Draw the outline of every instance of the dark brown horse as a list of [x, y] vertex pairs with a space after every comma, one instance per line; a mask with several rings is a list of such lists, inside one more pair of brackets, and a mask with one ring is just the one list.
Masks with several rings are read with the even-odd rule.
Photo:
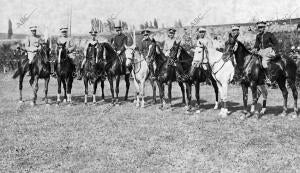
[[93, 84], [93, 102], [95, 105], [96, 101], [96, 94], [98, 83], [101, 82], [102, 94], [102, 98], [104, 101], [104, 82], [103, 73], [102, 73], [104, 69], [103, 63], [98, 60], [100, 59], [99, 57], [101, 53], [99, 53], [99, 44], [97, 43], [95, 44], [89, 44], [88, 47], [86, 57], [86, 62], [83, 69], [83, 78], [85, 89], [85, 104], [87, 104], [88, 92], [88, 85], [89, 83]]
[[[44, 79], [45, 81], [45, 86], [44, 90], [45, 96], [44, 100], [47, 105], [48, 105], [48, 97], [47, 99], [48, 91], [48, 86], [50, 78], [50, 71], [51, 73], [49, 58], [49, 54], [50, 50], [47, 43], [40, 44], [41, 48], [38, 52], [37, 52], [32, 61], [31, 76], [31, 78], [29, 82], [31, 86], [33, 89], [33, 99], [31, 103], [32, 106], [36, 105], [37, 94], [38, 90], [38, 80], [40, 79]], [[18, 77], [19, 75], [19, 85], [20, 99], [19, 97], [20, 102], [24, 102], [22, 100], [22, 96], [23, 80], [25, 75], [28, 70], [29, 72], [29, 63], [28, 58], [24, 60], [19, 62], [18, 67], [16, 71], [13, 76], [14, 79]]]
[[[177, 74], [183, 76], [184, 76], [181, 80], [186, 84], [187, 106], [187, 111], [190, 111], [191, 107], [191, 96], [192, 84], [195, 84], [195, 94], [197, 102], [197, 105], [200, 109], [200, 96], [199, 92], [200, 88], [200, 83], [202, 82], [206, 82], [208, 78], [211, 82], [215, 92], [215, 97], [216, 101], [214, 109], [218, 109], [218, 88], [216, 80], [213, 77], [209, 65], [205, 63], [202, 63], [200, 67], [196, 68], [192, 74], [190, 74], [191, 67], [192, 65], [193, 57], [189, 55], [185, 49], [180, 45], [180, 42], [178, 43], [175, 42], [173, 46], [170, 51], [170, 58], [172, 58], [175, 62], [177, 65], [177, 69], [180, 65], [181, 66], [183, 71], [182, 74]], [[200, 112], [199, 110], [196, 112]], [[180, 71], [177, 72], [180, 73]]]
[[58, 86], [57, 103], [58, 104], [62, 101], [60, 100], [61, 90], [61, 84], [63, 84], [64, 92], [64, 102], [67, 102], [71, 104], [71, 94], [73, 79], [73, 73], [75, 70], [75, 68], [71, 61], [72, 61], [68, 56], [67, 54], [66, 43], [62, 44], [57, 44], [57, 60], [55, 61], [54, 70], [56, 71], [57, 77]]
[[[126, 91], [124, 100], [126, 101], [128, 98], [128, 93], [130, 85], [129, 76], [130, 78], [130, 73], [126, 73], [126, 60], [125, 56], [121, 56], [119, 57], [115, 51], [111, 46], [111, 45], [105, 42], [99, 44], [99, 59], [103, 65], [104, 66], [104, 70], [107, 76], [108, 80], [110, 84], [110, 88], [112, 96], [112, 104], [119, 104], [119, 89], [120, 77], [124, 75], [125, 77], [126, 87]], [[113, 81], [115, 77], [116, 79], [116, 86], [114, 90], [114, 88]], [[115, 95], [116, 93], [116, 99], [115, 97], [114, 93]]]
[[[255, 112], [255, 107], [259, 98], [257, 90], [257, 86], [264, 85], [264, 72], [262, 71], [261, 58], [259, 55], [252, 54], [247, 50], [243, 44], [230, 34], [229, 35], [229, 39], [225, 45], [225, 51], [223, 57], [234, 56], [236, 61], [236, 66], [238, 72], [241, 77], [241, 84], [243, 92], [244, 113], [241, 117], [241, 119], [248, 117]], [[287, 104], [288, 92], [286, 86], [287, 81], [293, 93], [294, 103], [294, 113], [293, 117], [297, 117], [298, 113], [298, 109], [297, 104], [298, 93], [295, 85], [296, 77], [296, 72], [297, 68], [295, 63], [292, 59], [287, 57], [283, 59], [279, 56], [278, 56], [270, 62], [269, 69], [270, 79], [277, 82], [282, 93], [284, 99], [283, 104], [283, 112], [281, 113], [282, 117], [287, 115]], [[251, 87], [253, 102], [252, 100], [251, 111], [249, 115], [247, 109], [248, 91], [248, 87]], [[266, 93], [263, 102], [263, 108], [260, 114], [257, 112], [257, 118], [260, 118], [262, 114], [264, 114], [266, 110]], [[262, 87], [262, 93], [266, 92]]]
[[168, 93], [169, 103], [171, 106], [172, 96], [171, 92], [172, 90], [172, 82], [178, 81], [182, 94], [182, 103], [186, 105], [184, 87], [183, 82], [177, 80], [176, 69], [171, 59], [165, 56], [160, 48], [154, 39], [152, 39], [147, 56], [151, 59], [153, 59], [154, 63], [156, 67], [155, 72], [156, 77], [157, 75], [157, 79], [156, 81], [159, 89], [161, 104], [160, 108], [163, 108], [166, 102], [165, 103], [164, 88], [164, 84], [168, 84]]

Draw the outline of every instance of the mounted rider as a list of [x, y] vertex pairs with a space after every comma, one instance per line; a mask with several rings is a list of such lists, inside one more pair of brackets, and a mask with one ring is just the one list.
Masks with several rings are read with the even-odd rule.
[[94, 45], [99, 43], [99, 41], [97, 39], [97, 33], [99, 33], [95, 30], [92, 30], [89, 32], [91, 36], [91, 39], [89, 39], [84, 49], [84, 58], [81, 64], [80, 68], [80, 72], [78, 78], [78, 80], [81, 80], [82, 78], [83, 72], [83, 68], [86, 62], [87, 54], [88, 49], [90, 45]]
[[291, 57], [296, 61], [298, 61], [300, 58], [300, 22], [298, 25], [297, 23], [296, 32], [295, 30], [292, 40], [292, 42], [290, 56]]
[[[115, 27], [117, 33], [118, 34], [114, 36], [111, 41], [112, 46], [117, 53], [117, 55], [118, 55], [121, 62], [121, 64], [125, 63], [124, 58], [125, 58], [125, 54], [124, 54], [126, 49], [125, 46], [126, 44], [127, 46], [128, 38], [125, 34], [122, 33], [122, 27], [120, 26], [116, 26], [118, 27]], [[130, 74], [130, 72], [128, 68], [126, 68], [126, 74]]]
[[[67, 55], [70, 59], [74, 69], [73, 76], [76, 76], [76, 66], [74, 61], [75, 59], [74, 50], [75, 52], [75, 45], [72, 38], [70, 37], [68, 37], [68, 28], [66, 27], [62, 27], [60, 28], [61, 36], [58, 38], [57, 43], [58, 44], [63, 44], [67, 43], [66, 44]], [[54, 72], [54, 76], [56, 76], [56, 72]]]
[[[278, 42], [273, 33], [267, 32], [265, 30], [266, 26], [266, 22], [258, 22], [257, 24], [259, 32], [257, 36], [256, 35], [256, 39], [253, 52], [259, 54], [262, 58], [262, 65], [266, 75], [268, 81], [268, 71], [269, 63], [278, 53]], [[282, 65], [281, 68], [284, 68]]]
[[169, 57], [170, 55], [170, 49], [173, 47], [174, 43], [176, 40], [175, 36], [176, 30], [172, 28], [171, 27], [168, 31], [168, 36], [164, 41], [163, 52], [165, 56]]
[[37, 32], [37, 26], [33, 26], [29, 27], [29, 28], [31, 32], [31, 35], [26, 38], [25, 41], [25, 49], [27, 52], [28, 61], [29, 67], [29, 75], [31, 75], [32, 63], [32, 61], [37, 52], [41, 49], [41, 46], [42, 40], [40, 35], [37, 35], [36, 30]]
[[145, 29], [140, 33], [144, 36], [143, 37], [140, 48], [139, 48], [142, 55], [145, 59], [147, 63], [152, 77], [154, 76], [154, 71], [153, 62], [154, 60], [147, 56], [149, 50], [149, 46], [152, 42], [151, 38], [150, 37], [150, 30]]
[[197, 29], [197, 37], [196, 46], [193, 59], [192, 65], [190, 71], [190, 77], [192, 76], [196, 68], [203, 64], [207, 64], [208, 62], [208, 49], [213, 47], [213, 42], [206, 34], [206, 29], [202, 27], [201, 27]]

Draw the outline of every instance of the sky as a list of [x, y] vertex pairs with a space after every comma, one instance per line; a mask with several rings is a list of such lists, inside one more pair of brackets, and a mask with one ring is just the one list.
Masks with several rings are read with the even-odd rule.
[[[0, 33], [7, 32], [8, 28], [8, 19], [12, 19], [13, 29], [14, 33], [28, 33], [28, 27], [32, 25], [37, 25], [42, 33], [46, 30], [51, 34], [58, 34], [60, 27], [67, 25], [70, 10], [72, 7], [72, 33], [79, 34], [87, 34], [91, 28], [90, 20], [95, 17], [104, 20], [111, 16], [116, 16], [117, 20], [124, 20], [130, 25], [134, 25], [138, 28], [140, 24], [157, 18], [159, 27], [163, 24], [170, 27], [174, 25], [175, 20], [181, 19], [182, 23], [187, 26], [204, 13], [205, 13], [204, 19], [197, 23], [197, 25], [205, 25], [231, 23], [239, 23], [248, 22], [254, 18], [261, 20], [267, 20], [285, 17], [300, 17], [300, 0], [0, 0]], [[36, 9], [28, 20], [21, 27], [17, 28], [17, 24], [22, 16], [30, 13]]]

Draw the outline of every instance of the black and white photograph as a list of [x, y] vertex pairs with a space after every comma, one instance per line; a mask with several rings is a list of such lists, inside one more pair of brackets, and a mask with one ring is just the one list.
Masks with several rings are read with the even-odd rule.
[[300, 172], [300, 121], [298, 105], [298, 92], [300, 88], [300, 0], [122, 0], [0, 0], [0, 172], [7, 173], [132, 173], [136, 172], [147, 173], [183, 172], [190, 173], [265, 173]]

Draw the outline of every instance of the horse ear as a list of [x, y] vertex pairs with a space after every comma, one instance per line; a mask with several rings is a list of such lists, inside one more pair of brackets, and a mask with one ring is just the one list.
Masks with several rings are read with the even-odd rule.
[[181, 40], [177, 43], [178, 45], [179, 47], [181, 43]]
[[66, 46], [66, 42], [62, 45], [65, 47]]
[[229, 38], [232, 38], [232, 35], [230, 31], [229, 34]]
[[152, 42], [156, 42], [154, 38], [152, 38]]

